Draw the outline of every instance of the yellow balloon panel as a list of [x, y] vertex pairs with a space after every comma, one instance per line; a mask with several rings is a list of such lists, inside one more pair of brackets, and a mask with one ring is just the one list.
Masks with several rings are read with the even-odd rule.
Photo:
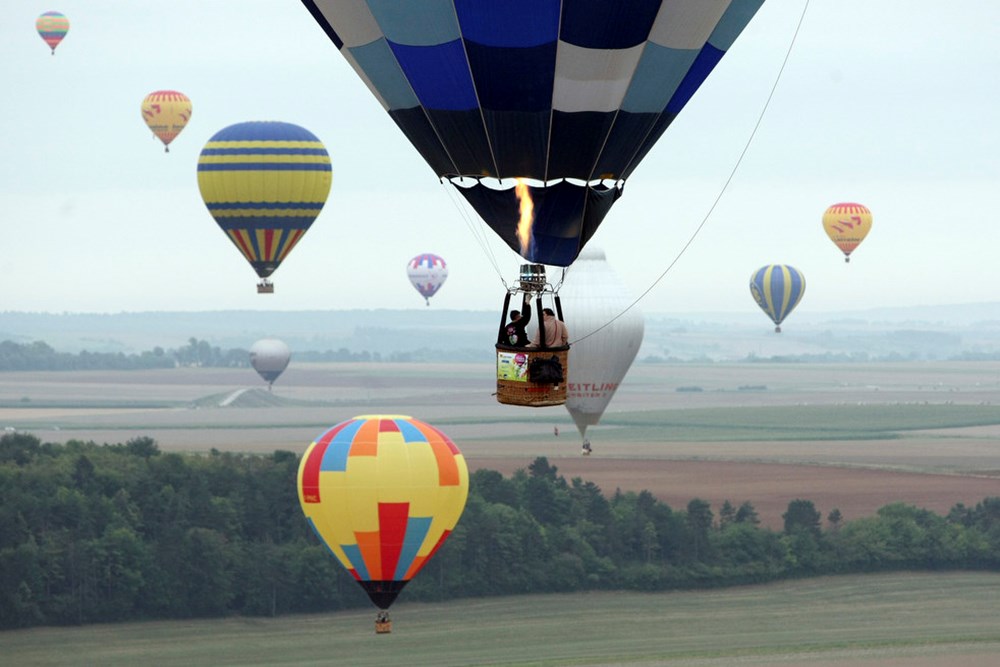
[[300, 464], [298, 479], [300, 502], [306, 516], [319, 536], [358, 581], [406, 581], [415, 574], [453, 530], [464, 508], [468, 492], [468, 470], [461, 452], [444, 434], [423, 422], [404, 416], [376, 416], [358, 417], [331, 428], [310, 445]]

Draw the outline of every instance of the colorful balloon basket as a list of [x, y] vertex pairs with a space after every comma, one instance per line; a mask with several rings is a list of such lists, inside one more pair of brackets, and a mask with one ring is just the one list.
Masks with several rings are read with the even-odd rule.
[[257, 294], [270, 294], [274, 293], [274, 284], [266, 280], [261, 280], [257, 285]]
[[[536, 349], [515, 348], [499, 345], [495, 348], [497, 352], [497, 401], [503, 404], [533, 407], [545, 407], [565, 404], [567, 396], [567, 385], [569, 348]], [[564, 380], [558, 383], [540, 382], [531, 381], [529, 373], [532, 361], [537, 360], [549, 362], [554, 359], [561, 365]]]

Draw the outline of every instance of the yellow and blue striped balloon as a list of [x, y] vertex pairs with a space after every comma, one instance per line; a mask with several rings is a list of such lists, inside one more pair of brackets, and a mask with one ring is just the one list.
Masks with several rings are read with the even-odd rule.
[[290, 123], [270, 121], [255, 121], [231, 125], [216, 133], [202, 149], [198, 163], [198, 184], [205, 203], [214, 219], [262, 279], [270, 276], [278, 267], [320, 214], [330, 191], [332, 177], [330, 156], [318, 138], [306, 129]]
[[789, 265], [771, 264], [760, 268], [750, 278], [750, 291], [757, 304], [775, 323], [775, 332], [781, 333], [780, 325], [797, 305], [803, 296], [805, 288], [805, 279], [801, 272]]

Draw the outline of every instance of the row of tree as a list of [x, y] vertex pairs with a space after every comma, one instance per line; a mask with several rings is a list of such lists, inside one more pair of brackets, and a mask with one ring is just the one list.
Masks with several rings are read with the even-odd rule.
[[250, 366], [248, 350], [239, 348], [223, 349], [192, 337], [184, 347], [167, 350], [161, 347], [135, 354], [90, 352], [85, 350], [75, 354], [57, 351], [45, 342], [37, 341], [27, 344], [20, 344], [8, 340], [0, 342], [0, 371], [17, 371], [118, 370], [135, 370], [165, 368], [173, 368], [179, 366], [234, 367], [246, 367]]
[[[365, 595], [309, 530], [299, 507], [296, 488], [297, 456], [289, 451], [257, 456], [213, 452], [204, 456], [161, 453], [153, 440], [144, 437], [111, 446], [79, 442], [43, 443], [31, 435], [16, 433], [0, 437], [0, 628], [145, 619], [318, 612], [370, 604]], [[452, 537], [402, 594], [407, 600], [441, 600], [458, 597], [594, 589], [658, 590], [769, 581], [785, 577], [891, 569], [1000, 568], [1000, 498], [989, 498], [973, 507], [956, 506], [946, 517], [903, 504], [885, 506], [875, 516], [845, 522], [832, 510], [824, 527], [820, 513], [808, 499], [790, 502], [781, 532], [762, 527], [751, 503], [724, 503], [716, 516], [708, 502], [694, 498], [684, 509], [673, 509], [646, 492], [604, 494], [595, 484], [576, 478], [568, 481], [541, 457], [509, 478], [488, 469], [472, 473], [467, 508]]]
[[[27, 344], [20, 344], [8, 340], [0, 342], [0, 371], [136, 370], [181, 367], [217, 367], [240, 368], [250, 366], [248, 350], [240, 348], [223, 349], [208, 342], [192, 337], [185, 346], [174, 349], [155, 348], [138, 354], [108, 353], [82, 351], [77, 354], [58, 352], [45, 342], [37, 341]], [[296, 360], [307, 362], [418, 362], [459, 361], [479, 362], [484, 361], [484, 350], [434, 350], [425, 348], [404, 352], [396, 352], [386, 355], [365, 351], [353, 352], [345, 347], [337, 350], [295, 352]], [[493, 349], [489, 347], [485, 358], [489, 359]]]

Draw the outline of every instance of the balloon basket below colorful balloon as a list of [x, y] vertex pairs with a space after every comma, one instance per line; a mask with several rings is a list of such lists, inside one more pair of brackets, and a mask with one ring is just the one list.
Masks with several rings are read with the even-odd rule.
[[269, 294], [274, 293], [274, 284], [266, 280], [263, 280], [257, 284], [257, 294]]
[[391, 633], [392, 627], [392, 623], [387, 614], [383, 612], [376, 618], [375, 625], [375, 630], [376, 634], [386, 634]]
[[[544, 349], [536, 348], [530, 350], [497, 345], [497, 401], [503, 404], [533, 407], [542, 407], [562, 405], [566, 402], [567, 390], [568, 362], [569, 348]], [[533, 359], [550, 359], [554, 356], [561, 366], [564, 380], [558, 383], [532, 382], [529, 378], [529, 367]]]

